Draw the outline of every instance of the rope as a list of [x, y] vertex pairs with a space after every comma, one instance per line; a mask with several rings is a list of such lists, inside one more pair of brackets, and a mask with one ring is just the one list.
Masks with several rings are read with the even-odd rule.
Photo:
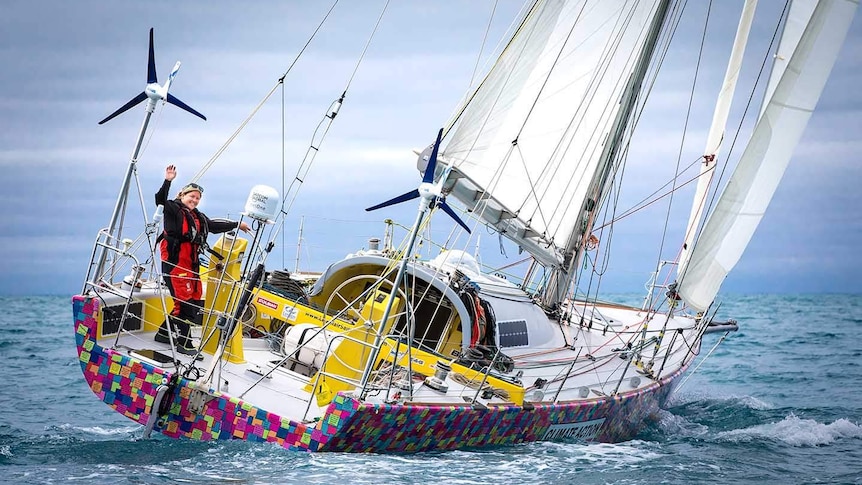
[[335, 0], [332, 5], [297, 55], [284, 73], [279, 78], [275, 85], [272, 88], [255, 107], [245, 120], [242, 121], [240, 125], [228, 139], [204, 165], [190, 181], [196, 182], [201, 178], [228, 147], [268, 100], [280, 85], [283, 85], [284, 78], [288, 75], [317, 34], [332, 12], [339, 0]]
[[[368, 49], [378, 30], [381, 21], [388, 7], [390, 0], [387, 0], [361, 53], [340, 97], [331, 104], [312, 135], [312, 139], [303, 159], [300, 163], [293, 180], [289, 184], [282, 198], [281, 221], [274, 233], [272, 239], [276, 239], [284, 228], [286, 216], [290, 213], [291, 208], [297, 197], [305, 179], [310, 170], [331, 127], [333, 122], [341, 107], [353, 80], [367, 53]], [[317, 133], [325, 123], [326, 125], [318, 140]]]
[[693, 370], [687, 374], [684, 380], [677, 386], [673, 392], [678, 392], [699, 369], [702, 365], [713, 353], [720, 344], [726, 339], [730, 332], [726, 332], [725, 334], [720, 337], [710, 350]]

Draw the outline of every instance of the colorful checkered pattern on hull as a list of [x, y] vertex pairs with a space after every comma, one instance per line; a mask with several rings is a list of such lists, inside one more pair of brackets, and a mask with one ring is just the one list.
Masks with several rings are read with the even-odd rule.
[[[325, 417], [312, 426], [282, 418], [229, 395], [213, 392], [213, 399], [206, 404], [201, 415], [188, 411], [192, 389], [190, 381], [180, 378], [165, 423], [156, 426], [157, 430], [170, 437], [185, 437], [197, 440], [233, 439], [274, 442], [288, 449], [317, 450], [332, 437], [359, 406], [356, 401], [338, 395], [330, 405]], [[96, 343], [98, 300], [77, 296], [73, 300], [73, 309], [79, 358], [83, 373], [92, 390], [100, 399], [123, 415], [141, 424], [147, 424], [158, 387], [172, 377], [170, 372], [112, 350], [101, 347]]]
[[353, 417], [322, 449], [326, 450], [354, 452], [411, 452], [508, 445], [543, 439], [550, 426], [556, 424], [602, 422], [597, 435], [587, 437], [606, 442], [617, 442], [632, 438], [657, 411], [672, 389], [671, 383], [667, 382], [639, 393], [587, 402], [565, 403], [553, 405], [538, 405], [531, 409], [515, 406], [493, 406], [486, 409], [476, 409], [470, 406], [388, 405], [360, 405]]
[[[658, 409], [670, 393], [672, 385], [684, 370], [642, 391], [597, 400], [536, 406], [530, 409], [517, 406], [493, 406], [486, 409], [476, 409], [470, 406], [390, 405], [364, 404], [342, 393], [335, 397], [323, 417], [312, 426], [280, 417], [228, 395], [214, 392], [199, 415], [188, 410], [193, 383], [180, 378], [167, 416], [155, 429], [170, 437], [203, 440], [233, 439], [274, 442], [290, 450], [369, 452], [403, 452], [507, 445], [544, 439], [551, 426], [572, 423], [598, 423], [590, 436], [600, 441], [618, 441], [631, 438]], [[73, 299], [77, 347], [84, 376], [95, 394], [118, 412], [141, 424], [145, 424], [149, 418], [158, 386], [171, 379], [171, 373], [97, 344], [95, 340], [99, 300], [78, 296]]]

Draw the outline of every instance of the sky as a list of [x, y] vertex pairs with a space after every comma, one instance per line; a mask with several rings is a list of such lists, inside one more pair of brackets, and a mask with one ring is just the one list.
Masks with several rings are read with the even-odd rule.
[[[0, 213], [7, 229], [0, 236], [0, 295], [70, 295], [80, 291], [98, 230], [107, 225], [144, 116], [143, 104], [101, 126], [96, 123], [141, 91], [146, 83], [148, 30], [155, 28], [155, 58], [160, 83], [178, 60], [183, 64], [170, 92], [208, 117], [206, 122], [170, 105], [156, 108], [139, 160], [132, 215], [153, 214], [153, 198], [168, 163], [178, 165], [178, 184], [186, 182], [221, 152], [199, 181], [205, 188], [201, 209], [211, 217], [239, 217], [251, 187], [262, 183], [281, 190], [314, 144], [317, 153], [268, 262], [269, 269], [295, 269], [299, 220], [304, 220], [299, 268], [318, 271], [383, 235], [385, 217], [408, 226], [415, 216], [415, 204], [369, 213], [362, 209], [414, 188], [419, 181], [413, 151], [428, 145], [467, 91], [477, 64], [483, 65], [521, 3], [509, 0], [392, 1], [380, 17], [386, 1], [340, 1], [307, 48], [299, 54], [331, 6], [331, 2], [166, 2], [125, 2], [8, 0], [0, 17], [0, 167], [4, 174], [0, 196]], [[721, 291], [765, 293], [808, 292], [862, 292], [862, 212], [859, 124], [862, 119], [862, 21], [857, 15], [822, 97], [763, 222]], [[683, 71], [697, 62], [700, 24], [684, 23], [664, 65], [633, 141], [626, 174], [634, 187], [620, 205], [632, 205], [666, 180], [677, 159], [688, 161], [701, 154], [741, 2], [720, 2], [710, 27], [724, 33], [726, 41], [706, 43], [694, 102], [685, 140], [680, 142], [692, 80]], [[669, 226], [678, 231], [686, 222], [691, 192], [677, 192], [673, 208], [657, 203], [617, 231], [605, 289], [617, 292], [639, 292], [659, 258], [672, 257], [680, 234], [665, 237], [665, 254], [657, 255], [667, 214], [673, 216]], [[504, 265], [522, 258], [509, 243], [503, 256], [497, 235], [483, 230], [466, 244], [472, 253], [478, 243], [485, 263]], [[754, 24], [751, 50], [768, 42], [774, 28], [774, 14], [783, 2], [763, 1]], [[324, 137], [315, 131], [332, 103], [346, 91], [345, 103]], [[740, 103], [733, 108], [729, 130], [742, 138], [751, 124]], [[221, 147], [275, 86], [276, 91], [223, 153]], [[443, 215], [432, 220], [432, 236], [445, 239], [453, 226]], [[745, 63], [743, 77], [753, 82], [761, 59]], [[495, 14], [485, 50], [480, 50], [492, 9]], [[379, 16], [381, 24], [360, 63], [360, 58]], [[689, 2], [691, 10], [706, 9], [707, 2]], [[738, 142], [728, 157], [742, 153], [743, 140]], [[287, 71], [283, 86], [276, 82]]]

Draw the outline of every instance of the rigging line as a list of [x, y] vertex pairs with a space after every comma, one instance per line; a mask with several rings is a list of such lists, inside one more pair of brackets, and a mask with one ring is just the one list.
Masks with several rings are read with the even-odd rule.
[[[531, 116], [543, 94], [547, 86], [552, 75], [556, 72], [558, 65], [566, 46], [579, 22], [586, 6], [585, 2], [578, 12], [573, 22], [565, 37], [561, 43], [554, 59], [544, 78], [520, 127], [516, 133], [513, 143], [516, 143], [522, 134], [527, 124], [531, 120]], [[554, 151], [556, 151], [562, 141], [561, 139]], [[547, 163], [550, 163], [550, 159], [543, 168], [543, 172], [547, 167]], [[523, 202], [519, 210], [520, 211], [524, 206]]]
[[[623, 144], [624, 148], [620, 155], [617, 158], [618, 162], [611, 167], [611, 175], [612, 187], [621, 184], [625, 172], [624, 169], [631, 141], [631, 135], [638, 125], [645, 106], [645, 101], [640, 104], [639, 109], [633, 111], [633, 120], [626, 129], [628, 135], [628, 141]], [[681, 14], [681, 9], [677, 8], [678, 4], [675, 3], [671, 18], [677, 14], [676, 20], [671, 20], [672, 27], [669, 35], [664, 35], [663, 47], [660, 51], [659, 60], [647, 79], [649, 79], [648, 87], [645, 91], [646, 95], [638, 98], [644, 100], [649, 96], [669, 47], [670, 41], [677, 28]], [[611, 239], [608, 239], [608, 244], [605, 245], [605, 264], [609, 264], [610, 258], [610, 243]], [[615, 215], [617, 209], [620, 195], [620, 189], [613, 190], [616, 194], [613, 212]], [[603, 200], [610, 197], [609, 193], [604, 193], [601, 198]], [[574, 292], [574, 286], [568, 289]], [[605, 212], [605, 220], [607, 220], [607, 212]], [[589, 294], [589, 286], [587, 289], [587, 297]], [[598, 296], [598, 286], [596, 289]], [[604, 205], [604, 201], [600, 204]]]
[[[670, 191], [658, 196], [659, 192], [673, 183], [674, 179], [673, 178], [650, 194], [643, 198], [621, 214], [620, 219], [640, 210], [660, 199], [668, 195]], [[703, 157], [699, 156], [693, 160], [680, 174], [685, 173], [692, 169], [693, 167], [698, 166]], [[700, 177], [699, 173], [676, 188], [678, 189], [696, 180]], [[615, 222], [616, 221], [612, 221], [607, 224]]]
[[[597, 280], [595, 286], [595, 299], [598, 300], [601, 283], [609, 265], [610, 261], [610, 253], [609, 249], [612, 238], [613, 226], [609, 230], [610, 235], [605, 245], [602, 249], [602, 269], [598, 270], [598, 264], [599, 256], [597, 252], [587, 284], [584, 307], [585, 311], [589, 301], [590, 290], [593, 285], [593, 278], [597, 275]], [[604, 220], [607, 219], [609, 210], [615, 215], [619, 203], [620, 191], [617, 183], [612, 183], [611, 190], [615, 195], [613, 203], [604, 205]], [[570, 298], [574, 299], [576, 285], [572, 284], [567, 290]], [[585, 262], [584, 267], [587, 268], [587, 262], [591, 259], [589, 254], [585, 249], [584, 254]], [[622, 158], [624, 161], [627, 156], [628, 146]], [[611, 180], [618, 180], [615, 173]], [[594, 234], [597, 230], [593, 229], [590, 234]], [[623, 170], [626, 164], [622, 163]], [[574, 281], [579, 282], [580, 278]]]
[[[769, 45], [765, 52], [762, 62], [744, 110], [736, 129], [733, 139], [725, 157], [726, 160], [729, 160], [739, 138], [744, 120], [745, 120], [752, 105], [754, 95], [764, 73], [768, 59], [772, 58], [771, 52], [779, 33], [782, 22], [787, 14], [787, 10], [790, 2], [786, 2], [775, 28]], [[716, 190], [713, 193], [705, 209], [705, 213], [710, 214], [716, 202], [720, 192]], [[719, 186], [724, 178], [729, 164], [724, 163], [715, 186]], [[691, 251], [692, 255], [701, 234], [698, 233], [692, 245]], [[683, 280], [685, 275], [683, 273]]]
[[727, 332], [719, 338], [707, 354], [705, 355], [694, 369], [690, 371], [683, 381], [671, 392], [677, 393], [688, 381], [699, 369], [703, 364], [714, 352], [718, 347], [728, 336], [730, 332]]
[[[562, 150], [562, 155], [558, 159], [553, 170], [548, 170], [551, 160], [546, 163], [543, 169], [543, 174], [537, 182], [542, 183], [544, 178], [546, 186], [551, 184], [556, 177], [562, 165], [564, 157], [573, 141], [573, 137], [569, 137], [569, 147], [561, 149], [562, 144], [565, 133], [569, 132], [578, 130], [585, 119], [585, 113], [581, 114], [576, 126], [575, 119], [579, 117], [579, 113], [588, 109], [584, 104], [588, 100], [590, 91], [595, 93], [601, 80], [605, 77], [610, 67], [610, 62], [600, 63], [601, 71], [591, 77], [578, 106], [572, 116], [566, 129], [554, 149], [554, 153], [558, 153]], [[629, 10], [625, 18], [617, 20], [622, 23], [616, 28], [617, 33], [605, 46], [600, 58], [608, 59], [618, 50], [624, 34], [634, 15], [633, 10]], [[562, 206], [568, 207], [576, 194], [572, 193], [568, 199], [560, 198], [551, 214], [556, 214]], [[568, 192], [574, 180], [570, 176], [563, 193]], [[595, 125], [592, 132], [593, 137], [599, 132], [600, 127]], [[577, 23], [577, 19], [565, 41], [567, 43]], [[624, 84], [624, 78], [619, 78], [616, 82], [617, 86]], [[578, 181], [578, 186], [587, 174], [584, 172]], [[607, 112], [612, 108], [606, 105], [603, 111]], [[586, 152], [581, 155], [581, 160], [585, 158]], [[560, 218], [565, 219], [565, 210]], [[629, 57], [636, 55], [633, 50]], [[598, 147], [593, 147], [593, 155]]]
[[490, 30], [499, 1], [500, 0], [495, 0], [494, 4], [493, 4], [486, 28], [480, 46], [479, 52], [476, 59], [476, 62], [473, 69], [468, 86], [473, 86], [479, 67], [486, 44]]
[[312, 41], [316, 36], [336, 6], [339, 0], [335, 0], [325, 15], [312, 34], [300, 50], [300, 51], [279, 79], [278, 83], [283, 83], [284, 79], [293, 68]]
[[[307, 149], [302, 161], [297, 168], [296, 174], [283, 195], [281, 212], [282, 220], [280, 226], [283, 226], [286, 217], [289, 213], [302, 185], [314, 162], [321, 146], [327, 135], [337, 112], [337, 107], [330, 116], [330, 108], [337, 105], [340, 101], [337, 101], [328, 107], [326, 113], [316, 127], [312, 135], [312, 140]], [[316, 136], [325, 122], [326, 124], [319, 139]], [[284, 203], [290, 196], [290, 200], [286, 207]]]
[[[604, 208], [604, 220], [608, 220], [608, 212], [610, 211], [610, 218], [613, 220], [619, 205], [619, 200], [621, 196], [621, 186], [624, 176], [630, 147], [630, 143], [626, 143], [619, 157], [620, 162], [612, 169], [611, 184], [611, 189], [608, 193], [607, 198], [613, 200], [613, 204], [603, 204]], [[594, 262], [586, 290], [586, 296], [588, 300], [594, 274], [598, 276], [595, 288], [595, 299], [598, 300], [599, 293], [601, 284], [610, 264], [611, 251], [610, 250], [613, 239], [613, 224], [608, 229], [609, 234], [602, 249], [602, 259], [601, 270]], [[604, 225], [597, 228], [592, 228], [591, 234], [598, 232], [604, 239]], [[569, 289], [574, 297], [574, 292], [575, 288], [573, 284]], [[629, 131], [629, 137], [630, 139], [633, 127]], [[584, 251], [585, 256], [588, 257], [588, 253]], [[596, 262], [599, 259], [597, 255]]]
[[[661, 41], [662, 47], [658, 56], [658, 61], [651, 66], [652, 73], [649, 79], [652, 79], [644, 91], [648, 94], [643, 98], [645, 102], [655, 87], [659, 72], [662, 68], [680, 24], [687, 5], [687, 0], [685, 1], [674, 1], [671, 10], [670, 19], [669, 23], [670, 27], [662, 32]], [[637, 113], [635, 125], [639, 122], [640, 117], [643, 113], [645, 106], [642, 106]]]
[[[501, 162], [497, 166], [484, 190], [489, 191], [494, 190], [501, 179], [505, 166], [507, 165], [512, 153], [511, 145]], [[534, 2], [516, 30], [503, 52], [513, 46], [513, 42], [526, 24], [526, 21], [533, 16], [541, 14], [536, 11], [541, 9], [537, 8], [538, 2]], [[477, 133], [482, 133], [495, 107], [500, 100], [504, 90], [500, 89], [497, 94], [486, 117], [482, 122]], [[465, 161], [471, 152], [474, 150], [480, 136], [476, 136], [471, 145], [466, 151], [464, 157]], [[463, 113], [468, 103], [465, 103], [449, 125], [451, 127]], [[476, 216], [477, 224], [488, 207], [487, 204], [483, 204], [482, 208]], [[513, 70], [510, 69], [502, 85], [505, 87], [513, 74]], [[524, 42], [521, 47], [518, 57], [523, 56], [525, 48], [528, 42]], [[530, 30], [527, 34], [527, 41], [531, 37], [536, 30]], [[481, 84], [473, 93], [473, 98], [482, 86]], [[472, 240], [472, 233], [467, 241]], [[473, 206], [478, 206], [478, 203]]]
[[[645, 107], [645, 101], [651, 92], [668, 51], [670, 43], [676, 31], [686, 4], [684, 2], [681, 8], [678, 3], [674, 3], [671, 18], [671, 28], [666, 30], [663, 36], [662, 46], [658, 60], [647, 79], [650, 80], [645, 91], [645, 95], [639, 109], [634, 112], [632, 122], [627, 129], [629, 133], [629, 140], [625, 145], [624, 151], [618, 159], [622, 161], [615, 165], [612, 170], [613, 174], [611, 178], [613, 187], [621, 187], [625, 172], [625, 167], [631, 140], [631, 134], [639, 123], [640, 118]], [[601, 277], [606, 270], [610, 262], [610, 249], [613, 236], [613, 223], [622, 218], [616, 218], [615, 216], [621, 194], [621, 189], [612, 189], [616, 196], [614, 200], [611, 221], [591, 231], [602, 231], [605, 226], [611, 225], [610, 234], [604, 247], [604, 264], [605, 270], [599, 273], [599, 280], [596, 287], [596, 297], [598, 297], [599, 286], [601, 282]], [[592, 275], [585, 294], [588, 300], [592, 279]], [[569, 288], [569, 293], [575, 294], [576, 283]], [[607, 220], [607, 212], [605, 212], [605, 220]]]
[[[584, 119], [583, 113], [576, 125], [575, 122], [580, 112], [589, 109], [584, 103], [589, 99], [589, 94], [599, 83], [599, 79], [603, 79], [611, 63], [606, 61], [603, 65], [603, 74], [592, 76], [575, 111], [572, 115], [568, 123], [552, 153], [561, 155], [554, 157], [550, 157], [541, 170], [537, 184], [544, 184], [547, 188], [557, 178], [557, 174], [562, 166], [566, 155], [571, 146], [574, 137], [569, 136], [568, 145], [564, 150], [562, 147], [566, 134], [572, 132], [575, 125], [574, 131], [577, 131]], [[567, 35], [548, 74], [527, 115], [519, 133], [523, 130], [530, 117], [555, 68], [561, 59], [562, 53], [569, 41], [575, 29], [579, 24], [579, 18], [583, 12], [583, 8], [579, 13]], [[617, 29], [618, 33], [611, 42], [605, 45], [605, 49], [600, 57], [607, 59], [617, 50], [622, 39], [622, 34], [633, 17], [633, 11], [629, 10], [628, 14], [623, 21], [623, 25]], [[569, 206], [576, 194], [572, 193], [568, 198], [560, 197], [551, 215], [557, 214], [561, 205]], [[568, 192], [574, 179], [569, 176], [562, 194]], [[597, 124], [593, 129], [593, 135], [600, 131]], [[559, 229], [559, 225], [551, 236], [553, 238]], [[623, 83], [622, 79], [618, 79], [617, 84]], [[565, 221], [565, 210], [561, 219]], [[586, 154], [581, 154], [582, 161]], [[611, 108], [606, 106], [605, 112]], [[554, 164], [553, 170], [548, 169]], [[594, 146], [593, 153], [598, 148]], [[525, 201], [519, 210], [523, 209]], [[579, 180], [583, 180], [584, 173]], [[535, 210], [531, 217], [535, 215]], [[546, 228], [548, 232], [551, 228]]]
[[[482, 82], [470, 93], [468, 87], [468, 94], [446, 124], [444, 133], [444, 137], [448, 136], [450, 129], [455, 125], [484, 85], [490, 74], [499, 63], [499, 60], [507, 50], [511, 47], [514, 40], [517, 37], [529, 18], [535, 13], [539, 0], [534, 0], [529, 8], [524, 5], [507, 30], [508, 32], [513, 30], [513, 33], [497, 58], [486, 74]], [[518, 27], [513, 29], [512, 27], [518, 21]], [[505, 37], [505, 35], [498, 44], [499, 47]], [[521, 18], [520, 23], [517, 18]]]
[[[477, 130], [472, 143], [463, 155], [463, 161], [467, 159], [476, 147], [480, 136], [483, 133], [488, 122], [501, 99], [504, 89], [508, 87], [509, 82], [514, 74], [514, 69], [509, 69], [501, 86], [497, 91], [496, 96], [488, 111]], [[535, 1], [500, 56], [500, 59], [510, 47], [513, 47], [513, 42], [519, 35], [529, 19], [535, 16], [541, 15], [541, 11], [537, 13], [538, 7], [538, 1]], [[503, 165], [505, 165], [511, 155], [511, 147], [507, 152], [504, 157], [503, 163], [500, 164], [492, 175], [488, 186], [483, 188], [488, 191], [495, 187], [499, 180]], [[519, 61], [524, 55], [524, 51], [528, 43], [530, 38], [535, 32], [535, 27], [525, 34], [527, 37], [521, 46], [520, 50], [514, 58]], [[464, 112], [470, 100], [468, 100], [450, 124], [450, 128], [457, 121]], [[484, 81], [474, 92], [472, 98], [477, 94], [484, 84]]]
[[344, 89], [345, 95], [349, 88], [359, 68], [376, 33], [391, 0], [386, 0], [386, 2], [368, 39], [349, 79]]
[[[649, 198], [643, 200], [617, 217], [608, 222], [604, 223], [602, 226], [598, 226], [595, 230], [601, 229], [614, 224], [625, 218], [630, 216], [639, 211], [644, 209], [688, 185], [698, 179], [703, 175], [699, 174], [691, 178], [680, 184], [673, 189], [666, 192], [650, 200]], [[648, 197], [651, 197], [656, 194], [657, 191], [652, 194]], [[663, 188], [670, 184], [669, 182], [661, 188]], [[707, 175], [710, 172], [706, 172]]]
[[[381, 21], [388, 7], [390, 0], [387, 0], [373, 28], [340, 97], [330, 105], [325, 115], [316, 128], [312, 136], [312, 141], [302, 161], [299, 166], [295, 177], [288, 187], [282, 199], [281, 222], [276, 232], [281, 233], [287, 216], [297, 197], [304, 180], [309, 172], [339, 110], [346, 96], [353, 79], [362, 63], [370, 45], [378, 30]], [[318, 131], [325, 122], [326, 126], [319, 140], [315, 141]], [[284, 201], [288, 199], [288, 194], [293, 191], [289, 204], [285, 208]], [[297, 181], [299, 184], [294, 191], [293, 189]]]
[[[669, 224], [673, 205], [674, 193], [678, 188], [676, 184], [681, 174], [680, 169], [680, 165], [693, 104], [694, 93], [699, 79], [700, 68], [704, 53], [705, 41], [712, 9], [712, 0], [707, 4], [707, 10], [702, 30], [702, 35], [699, 48], [699, 53], [695, 67], [683, 128], [675, 169], [675, 175], [672, 180], [672, 186], [669, 196], [664, 224], [657, 254], [656, 268], [662, 259], [662, 254], [664, 246], [667, 241]], [[665, 284], [667, 284], [671, 274], [670, 271], [665, 278]], [[652, 306], [652, 301], [645, 306], [648, 308]], [[654, 295], [650, 295], [651, 300]]]
[[339, 0], [335, 0], [331, 6], [294, 59], [272, 88], [252, 110], [250, 114], [242, 121], [237, 129], [230, 135], [228, 139], [204, 165], [192, 179], [192, 183], [198, 181], [209, 169], [234, 140], [268, 100], [277, 89], [279, 85], [283, 85], [284, 80], [293, 68], [325, 23], [337, 4]]
[[[607, 150], [603, 152], [602, 166], [597, 169], [587, 189], [589, 193], [584, 199], [580, 209], [579, 217], [585, 216], [585, 228], [571, 236], [568, 243], [569, 253], [566, 271], [560, 275], [570, 285], [575, 275], [576, 266], [583, 254], [587, 239], [583, 237], [591, 227], [598, 213], [591, 208], [592, 203], [600, 203], [609, 196], [604, 191], [610, 176], [615, 175], [619, 161], [618, 150], [628, 132], [629, 139], [625, 144], [631, 143], [630, 131], [634, 129], [630, 119], [639, 107], [643, 109], [643, 104], [639, 105], [638, 100], [643, 99], [641, 88], [650, 70], [651, 61], [656, 55], [655, 50], [668, 22], [673, 20], [667, 16], [671, 1], [661, 3], [653, 15], [645, 43], [639, 54], [631, 80], [637, 83], [626, 86], [626, 105], [623, 112], [618, 112], [615, 120], [612, 144], [605, 147]], [[620, 114], [624, 114], [626, 118], [620, 118]]]
[[[549, 220], [545, 217], [541, 208], [541, 199], [536, 192], [532, 179], [530, 176], [526, 161], [523, 153], [519, 145], [515, 142], [514, 147], [518, 153], [518, 158], [521, 162], [532, 195], [536, 202], [536, 208], [533, 214], [537, 212], [542, 221], [546, 235], [549, 228]], [[528, 199], [526, 197], [521, 206], [522, 210]], [[532, 215], [529, 220], [530, 222], [530, 226], [532, 226]]]
[[492, 268], [491, 271], [494, 272], [501, 272], [501, 271], [518, 265], [528, 261], [533, 258], [531, 257], [533, 256], [528, 256], [524, 258], [497, 268]]

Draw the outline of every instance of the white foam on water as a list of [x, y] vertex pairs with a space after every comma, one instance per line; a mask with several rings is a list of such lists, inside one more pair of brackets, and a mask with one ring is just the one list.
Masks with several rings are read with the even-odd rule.
[[64, 431], [78, 431], [93, 435], [107, 436], [128, 435], [138, 431], [142, 428], [137, 425], [114, 428], [106, 428], [99, 426], [77, 426], [67, 423], [54, 427]]
[[[503, 476], [511, 483], [527, 483], [556, 470], [578, 468], [595, 468], [607, 470], [627, 470], [641, 466], [663, 456], [655, 451], [656, 443], [637, 440], [619, 444], [542, 442], [525, 444], [491, 450], [458, 450], [442, 453], [433, 453], [433, 460], [426, 454], [365, 455], [334, 454], [322, 453], [309, 455], [307, 461], [314, 473], [305, 476], [310, 482], [325, 481], [336, 476], [351, 476], [355, 483], [379, 483], [382, 476], [389, 477], [388, 483], [412, 482], [416, 479], [415, 470], [422, 470], [422, 476], [429, 482], [441, 482], [454, 485], [471, 485], [476, 483], [476, 476]], [[297, 467], [286, 472], [292, 476], [308, 472]]]
[[12, 457], [13, 455], [12, 451], [11, 450], [11, 446], [7, 445], [2, 445], [4, 446], [0, 446], [0, 456], [8, 457]]
[[718, 434], [719, 439], [744, 442], [765, 439], [781, 442], [794, 446], [817, 446], [826, 445], [843, 438], [862, 438], [862, 427], [855, 423], [843, 418], [828, 424], [823, 424], [811, 419], [801, 419], [792, 413], [781, 421], [777, 422], [754, 426], [747, 428], [723, 432]]
[[766, 410], [773, 409], [775, 406], [772, 404], [752, 396], [743, 396], [734, 398], [744, 405], [749, 408], [757, 410]]
[[549, 448], [557, 448], [556, 456], [562, 456], [561, 461], [568, 464], [578, 464], [594, 466], [602, 468], [625, 468], [646, 461], [655, 460], [663, 455], [650, 449], [653, 444], [642, 440], [633, 440], [619, 443], [543, 443], [539, 446], [545, 446]]
[[690, 421], [684, 416], [677, 415], [665, 410], [659, 410], [659, 418], [660, 416], [659, 426], [663, 432], [670, 436], [683, 437], [700, 437], [706, 435], [709, 431], [708, 426]]
[[91, 480], [104, 476], [100, 473], [91, 473], [84, 476], [70, 476], [66, 478], [66, 479], [70, 481], [85, 480]]

